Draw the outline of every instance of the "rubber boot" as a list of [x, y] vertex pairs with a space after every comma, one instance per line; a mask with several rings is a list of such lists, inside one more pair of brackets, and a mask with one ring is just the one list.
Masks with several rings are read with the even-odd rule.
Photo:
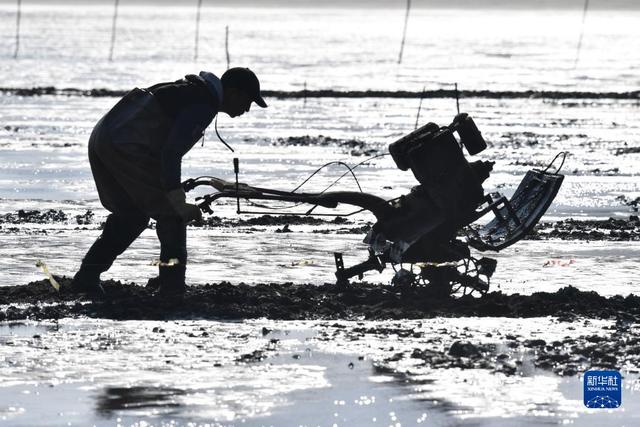
[[148, 281], [145, 287], [145, 289], [146, 289], [152, 292], [156, 292], [160, 287], [160, 277], [158, 274], [158, 276], [148, 279]]
[[70, 291], [76, 293], [85, 293], [97, 296], [105, 295], [105, 291], [100, 282], [100, 274], [108, 270], [117, 256], [108, 243], [108, 239], [103, 238], [104, 234], [97, 239], [86, 254], [78, 271], [74, 276], [70, 286]]
[[93, 244], [83, 259], [82, 263], [71, 284], [71, 291], [91, 294], [99, 296], [106, 294], [100, 283], [100, 274], [108, 270], [119, 255], [123, 253], [126, 249], [140, 234], [146, 228], [149, 218], [142, 215], [122, 215], [110, 214], [106, 220], [102, 234]]
[[159, 268], [159, 287], [154, 296], [161, 297], [180, 297], [184, 295], [186, 289], [185, 284], [185, 275], [187, 258], [186, 239], [186, 225], [181, 218], [172, 216], [166, 216], [157, 218], [156, 231], [161, 245], [160, 260], [164, 263], [169, 264], [171, 260], [177, 260], [177, 265], [161, 265]]
[[154, 293], [154, 297], [163, 298], [174, 298], [181, 299], [184, 295], [186, 291], [185, 278], [186, 266], [178, 264], [173, 266], [159, 266], [159, 289]]
[[82, 293], [87, 294], [93, 297], [102, 297], [106, 296], [106, 293], [100, 282], [100, 272], [84, 270], [82, 268], [75, 274], [70, 286], [70, 291], [74, 293]]

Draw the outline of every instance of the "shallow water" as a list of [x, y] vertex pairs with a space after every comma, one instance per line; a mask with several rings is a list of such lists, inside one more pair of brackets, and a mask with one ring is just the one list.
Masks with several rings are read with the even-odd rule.
[[[629, 49], [638, 39], [638, 11], [589, 11], [578, 66], [573, 69], [582, 10], [544, 11], [413, 10], [410, 18], [403, 64], [396, 64], [404, 13], [403, 9], [367, 11], [204, 8], [199, 61], [193, 61], [193, 37], [194, 8], [121, 7], [114, 62], [107, 61], [112, 6], [72, 7], [24, 5], [20, 58], [13, 60], [14, 5], [0, 4], [0, 68], [5, 88], [43, 87], [122, 90], [173, 79], [200, 69], [222, 70], [224, 62], [223, 26], [231, 26], [231, 65], [248, 65], [258, 73], [266, 90], [332, 89], [343, 90], [449, 90], [456, 81], [462, 90], [547, 90], [575, 94], [575, 98], [461, 98], [460, 107], [474, 118], [490, 147], [477, 158], [498, 161], [485, 189], [511, 194], [528, 168], [545, 166], [560, 151], [570, 151], [564, 167], [565, 183], [543, 220], [625, 218], [636, 212], [622, 201], [640, 198], [640, 124], [637, 99], [585, 98], [580, 91], [624, 93], [638, 89], [638, 49]], [[594, 426], [638, 424], [637, 366], [625, 366], [623, 408], [595, 413], [581, 405], [584, 364], [575, 376], [562, 377], [534, 366], [536, 350], [522, 345], [508, 347], [510, 333], [520, 342], [533, 338], [551, 340], [591, 334], [607, 337], [616, 321], [584, 319], [561, 323], [557, 319], [437, 318], [421, 321], [383, 322], [302, 322], [257, 320], [232, 322], [193, 320], [164, 322], [63, 319], [55, 323], [0, 323], [0, 423], [13, 426], [56, 425], [424, 425], [457, 426], [567, 424]], [[34, 263], [44, 260], [54, 274], [72, 275], [107, 214], [99, 205], [86, 158], [86, 141], [93, 125], [118, 99], [61, 95], [23, 96], [0, 90], [0, 216], [23, 209], [62, 210], [69, 219], [47, 223], [0, 223], [0, 286], [23, 284], [45, 277]], [[385, 152], [388, 144], [414, 129], [419, 99], [359, 98], [268, 99], [269, 109], [256, 109], [236, 120], [220, 117], [219, 132], [238, 152], [242, 182], [292, 189], [326, 161], [342, 160], [354, 165], [367, 157], [341, 144], [321, 145], [319, 136], [362, 141], [371, 154]], [[194, 285], [218, 281], [320, 283], [334, 281], [333, 251], [344, 251], [347, 266], [366, 258], [363, 234], [337, 232], [372, 222], [370, 214], [358, 214], [347, 225], [291, 225], [291, 233], [276, 233], [281, 226], [233, 226], [189, 229], [190, 263], [187, 280]], [[639, 242], [568, 240], [524, 241], [494, 256], [500, 261], [491, 288], [508, 293], [551, 292], [568, 285], [606, 295], [638, 293]], [[488, 369], [432, 368], [411, 356], [415, 348], [445, 351], [456, 339], [497, 346], [485, 359], [495, 363], [500, 352], [516, 367], [516, 376]], [[143, 283], [154, 275], [159, 243], [150, 228], [103, 277]], [[388, 156], [355, 169], [364, 190], [390, 199], [405, 193], [417, 183], [409, 172], [399, 173]], [[232, 179], [231, 157], [211, 131], [183, 162], [183, 178], [205, 174]], [[448, 124], [456, 112], [455, 99], [424, 99], [418, 123]], [[332, 166], [303, 187], [310, 191], [322, 189], [345, 171]], [[228, 221], [237, 219], [233, 201], [215, 206], [215, 214]], [[317, 145], [293, 146], [278, 140], [307, 135]], [[393, 273], [365, 275], [367, 281], [387, 283]], [[90, 209], [96, 214], [86, 225], [75, 220]], [[345, 177], [336, 188], [355, 190], [355, 182]], [[141, 40], [155, 41], [142, 50]]]
[[[596, 104], [566, 107], [561, 104], [549, 104], [540, 99], [510, 100], [469, 99], [462, 102], [461, 109], [470, 113], [491, 146], [477, 158], [497, 160], [495, 171], [486, 185], [488, 191], [504, 189], [507, 194], [528, 168], [546, 166], [559, 151], [567, 150], [571, 153], [564, 165], [564, 172], [570, 174], [555, 204], [563, 214], [604, 216], [624, 209], [615, 197], [624, 194], [631, 198], [640, 194], [636, 165], [640, 153], [616, 155], [616, 149], [640, 146], [640, 125], [636, 117], [638, 105], [632, 101], [606, 100]], [[366, 156], [350, 157], [351, 149], [334, 146], [289, 146], [273, 145], [279, 137], [327, 135], [334, 138], [360, 140], [378, 153], [387, 152], [385, 146], [414, 129], [418, 100], [376, 98], [372, 99], [313, 99], [304, 106], [302, 100], [272, 100], [272, 107], [232, 121], [224, 116], [220, 117], [219, 129], [224, 138], [237, 149], [241, 168], [241, 180], [259, 184], [268, 179], [276, 187], [291, 189], [327, 161], [340, 160], [353, 164], [365, 160]], [[26, 98], [2, 94], [0, 98], [0, 114], [5, 125], [0, 131], [1, 166], [0, 197], [7, 199], [83, 200], [94, 207], [95, 193], [86, 158], [86, 142], [92, 126], [117, 99], [47, 96]], [[211, 130], [206, 134], [204, 147], [197, 146], [184, 158], [183, 177], [211, 174], [232, 179], [231, 159], [234, 155], [223, 148]], [[398, 170], [388, 156], [356, 169], [366, 191], [385, 196], [394, 195], [416, 184], [410, 173], [387, 173]], [[456, 113], [453, 100], [427, 100], [421, 110], [421, 124], [431, 121], [447, 125]], [[323, 188], [330, 179], [322, 173], [309, 184], [308, 190]], [[353, 182], [346, 178], [338, 188], [357, 189]], [[336, 167], [328, 170], [335, 176], [345, 170]]]
[[310, 8], [223, 8], [205, 4], [202, 13], [198, 59], [194, 61], [196, 4], [179, 7], [135, 6], [124, 2], [120, 7], [113, 61], [109, 61], [113, 6], [109, 5], [75, 7], [67, 6], [23, 4], [19, 58], [14, 60], [15, 4], [0, 4], [0, 63], [4, 77], [2, 86], [17, 87], [44, 86], [121, 89], [147, 82], [169, 79], [200, 69], [223, 70], [226, 64], [225, 26], [229, 26], [229, 53], [232, 66], [248, 66], [258, 71], [267, 89], [302, 89], [306, 81], [308, 89], [394, 89], [451, 88], [455, 81], [467, 89], [537, 89], [626, 91], [637, 90], [639, 53], [632, 49], [640, 31], [636, 24], [640, 12], [636, 10], [602, 10], [602, 5], [591, 8], [585, 22], [581, 51], [576, 62], [576, 50], [582, 27], [582, 4], [578, 2], [561, 10], [428, 9], [416, 1], [410, 17], [401, 67], [397, 65], [404, 20], [404, 3], [390, 1], [385, 9], [368, 8], [365, 14], [360, 9]]
[[[23, 231], [0, 230], [0, 240], [7, 256], [0, 260], [0, 283], [9, 284], [42, 277], [32, 265], [41, 258], [58, 274], [72, 274], [89, 244], [97, 235], [96, 225], [106, 216], [97, 199], [86, 157], [86, 138], [94, 121], [115, 99], [71, 97], [27, 97], [1, 96], [0, 113], [8, 119], [10, 130], [0, 129], [0, 212], [15, 212], [19, 209], [62, 209], [70, 218], [68, 224], [26, 225]], [[564, 185], [544, 219], [625, 217], [634, 212], [620, 200], [620, 195], [632, 200], [640, 195], [640, 181], [636, 167], [640, 153], [615, 155], [618, 148], [638, 146], [640, 122], [631, 118], [637, 107], [633, 102], [600, 100], [594, 104], [568, 105], [537, 100], [504, 100], [464, 99], [464, 108], [472, 112], [490, 147], [477, 158], [497, 160], [493, 175], [485, 185], [486, 191], [500, 191], [509, 196], [527, 169], [548, 163], [559, 150], [571, 151], [563, 170], [567, 175]], [[340, 160], [355, 164], [365, 159], [338, 145], [297, 146], [283, 145], [276, 138], [326, 135], [340, 139], [359, 139], [378, 152], [385, 152], [387, 144], [411, 130], [416, 100], [378, 99], [310, 99], [304, 107], [301, 100], [270, 100], [272, 107], [235, 121], [221, 120], [220, 132], [239, 152], [242, 182], [291, 190], [326, 161]], [[273, 233], [278, 227], [190, 230], [191, 264], [188, 277], [193, 284], [226, 279], [231, 271], [242, 271], [242, 281], [305, 281], [314, 276], [321, 282], [333, 281], [333, 251], [341, 251], [353, 262], [366, 256], [361, 235], [313, 235], [308, 228], [294, 226], [292, 234]], [[568, 284], [609, 294], [634, 292], [639, 283], [633, 269], [637, 243], [556, 243], [543, 241], [522, 243], [499, 254], [500, 263], [495, 281], [503, 291], [527, 293], [540, 289], [553, 290]], [[382, 157], [355, 169], [364, 190], [390, 199], [406, 192], [417, 182], [410, 172], [398, 173], [390, 157]], [[183, 177], [210, 174], [232, 180], [231, 154], [208, 133], [203, 147], [197, 146], [184, 160]], [[108, 274], [117, 279], [143, 281], [154, 274], [151, 262], [158, 256], [154, 233], [149, 229]], [[422, 116], [445, 124], [452, 116], [450, 101], [434, 99], [422, 108]], [[323, 189], [344, 171], [333, 166], [302, 187], [311, 191]], [[89, 209], [95, 210], [94, 223], [79, 231], [73, 217]], [[233, 200], [214, 206], [215, 215], [234, 219]], [[555, 259], [580, 261], [569, 268], [542, 269], [545, 262]], [[335, 189], [356, 190], [353, 180], [346, 176]], [[350, 218], [360, 225], [374, 220], [370, 214], [359, 214]], [[79, 109], [87, 112], [80, 121], [73, 112]], [[516, 279], [510, 278], [513, 271], [525, 271]], [[497, 110], [509, 112], [505, 115], [495, 114]], [[338, 212], [351, 212], [347, 206]]]
[[[0, 325], [2, 372], [0, 418], [11, 425], [68, 425], [133, 425], [203, 424], [215, 420], [214, 425], [391, 425], [510, 425], [571, 424], [595, 426], [625, 420], [633, 422], [637, 414], [638, 378], [633, 374], [624, 375], [623, 409], [595, 413], [582, 405], [580, 376], [558, 377], [534, 367], [526, 350], [498, 346], [497, 353], [506, 354], [511, 362], [522, 361], [517, 375], [507, 376], [484, 369], [431, 369], [420, 365], [419, 360], [407, 356], [396, 362], [382, 362], [394, 354], [410, 354], [414, 348], [447, 348], [457, 338], [482, 343], [500, 342], [508, 334], [551, 341], [572, 333], [578, 326], [581, 334], [606, 334], [611, 321], [558, 322], [551, 318], [525, 319], [460, 318], [394, 322], [276, 322], [263, 320], [236, 322], [192, 321], [160, 322], [85, 320], [62, 320], [56, 323], [25, 323]], [[363, 335], [355, 331], [371, 328], [374, 332]], [[51, 415], [42, 420], [42, 411]]]

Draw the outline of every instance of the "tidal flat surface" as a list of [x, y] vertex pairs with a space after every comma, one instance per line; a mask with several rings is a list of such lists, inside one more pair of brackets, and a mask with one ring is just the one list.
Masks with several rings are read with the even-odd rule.
[[[72, 274], [95, 237], [106, 214], [99, 204], [86, 157], [86, 139], [94, 122], [117, 99], [80, 97], [27, 97], [1, 96], [0, 110], [10, 129], [0, 129], [0, 212], [16, 216], [19, 210], [61, 210], [66, 218], [52, 218], [33, 225], [28, 216], [17, 224], [0, 223], [0, 241], [7, 255], [0, 260], [0, 284], [19, 284], [42, 277], [33, 265], [38, 258], [46, 262], [57, 275]], [[640, 146], [640, 123], [631, 117], [638, 107], [634, 102], [611, 100], [566, 105], [537, 99], [493, 100], [463, 99], [463, 109], [471, 112], [490, 147], [475, 158], [497, 161], [492, 175], [485, 184], [485, 190], [511, 194], [528, 169], [546, 166], [560, 150], [570, 152], [563, 168], [566, 181], [544, 220], [628, 218], [636, 213], [640, 187], [637, 166], [640, 154], [628, 148]], [[375, 99], [324, 99], [304, 101], [273, 99], [270, 108], [233, 121], [222, 118], [219, 131], [238, 150], [241, 182], [291, 190], [327, 161], [345, 161], [353, 166], [371, 155], [385, 153], [388, 144], [413, 129], [417, 100]], [[236, 277], [234, 272], [243, 270], [242, 281], [249, 282], [260, 276], [266, 280], [289, 281], [312, 276], [323, 282], [333, 281], [333, 252], [340, 251], [353, 262], [367, 256], [361, 240], [374, 218], [365, 213], [349, 217], [349, 225], [326, 224], [327, 233], [312, 233], [323, 227], [290, 226], [291, 233], [276, 233], [284, 226], [254, 225], [235, 226], [235, 201], [226, 201], [214, 206], [214, 215], [228, 221], [226, 225], [209, 230], [190, 228], [191, 264], [189, 280], [194, 284]], [[524, 291], [543, 286], [546, 290], [568, 284], [590, 288], [602, 282], [611, 284], [598, 292], [627, 294], [638, 282], [629, 276], [638, 247], [637, 241], [621, 242], [525, 242], [499, 254], [500, 285]], [[410, 172], [399, 172], [389, 156], [367, 162], [355, 170], [363, 190], [389, 199], [407, 193], [417, 182]], [[218, 142], [212, 132], [207, 132], [204, 147], [198, 145], [183, 160], [183, 178], [207, 175], [233, 180], [232, 155]], [[158, 257], [154, 231], [148, 230], [127, 252], [109, 273], [114, 279], [139, 281], [153, 274], [152, 261]], [[446, 125], [454, 115], [454, 100], [427, 100], [420, 117]], [[308, 191], [320, 191], [345, 172], [335, 165], [322, 171], [302, 188]], [[352, 178], [346, 175], [333, 189], [358, 190]], [[530, 284], [542, 271], [551, 273], [543, 283]], [[601, 268], [613, 261], [620, 262], [620, 269]], [[524, 272], [513, 281], [508, 271]], [[74, 112], [78, 109], [86, 112], [80, 120]], [[349, 207], [342, 207], [335, 212], [350, 213]], [[243, 209], [270, 212], [247, 205]], [[284, 211], [305, 212], [305, 207]], [[206, 192], [197, 188], [194, 198]], [[354, 151], [354, 140], [361, 144]], [[332, 213], [318, 208], [317, 213]]]
[[[638, 374], [624, 373], [623, 409], [595, 412], [584, 407], [581, 400], [581, 376], [560, 376], [534, 366], [534, 350], [523, 339], [553, 341], [575, 333], [606, 337], [613, 325], [611, 321], [590, 319], [568, 324], [549, 318], [516, 319], [466, 318], [365, 322], [314, 322], [257, 320], [233, 322], [187, 320], [167, 322], [65, 319], [55, 322], [4, 323], [0, 328], [2, 376], [0, 419], [8, 425], [325, 425], [531, 425], [548, 424], [603, 425], [634, 425], [638, 416]], [[482, 359], [488, 366], [469, 366], [467, 358], [453, 358], [448, 368], [434, 368], [419, 357], [420, 351], [444, 351], [460, 340], [471, 340], [484, 349]]]
[[[13, 59], [14, 5], [0, 5], [0, 65], [4, 78], [0, 90], [0, 291], [0, 424], [12, 426], [65, 425], [436, 426], [638, 425], [638, 304], [639, 284], [640, 127], [637, 74], [638, 11], [592, 10], [582, 26], [581, 10], [546, 11], [414, 10], [409, 21], [403, 65], [396, 64], [404, 10], [297, 9], [203, 8], [200, 59], [193, 61], [194, 7], [121, 7], [115, 61], [108, 60], [112, 8], [24, 5], [21, 50]], [[391, 271], [365, 274], [362, 294], [387, 294], [375, 321], [352, 313], [311, 289], [330, 289], [334, 278], [333, 251], [343, 252], [348, 266], [367, 258], [363, 237], [374, 218], [367, 214], [352, 215], [342, 222], [280, 219], [268, 220], [260, 215], [236, 215], [234, 201], [220, 203], [202, 225], [189, 227], [190, 266], [187, 275], [193, 307], [165, 309], [145, 297], [110, 307], [78, 297], [54, 296], [35, 262], [42, 260], [54, 275], [71, 277], [107, 216], [98, 201], [86, 156], [86, 142], [93, 125], [118, 99], [112, 96], [78, 96], [82, 89], [108, 93], [175, 79], [204, 68], [219, 73], [225, 63], [223, 36], [225, 24], [231, 26], [231, 65], [249, 65], [269, 90], [451, 90], [456, 81], [462, 90], [487, 91], [487, 97], [461, 97], [459, 108], [473, 116], [490, 147], [475, 158], [497, 162], [485, 189], [511, 195], [528, 169], [545, 167], [559, 151], [568, 151], [562, 189], [534, 234], [496, 255], [499, 264], [490, 289], [497, 292], [483, 303], [455, 302], [442, 314], [412, 309], [412, 320], [390, 283]], [[348, 98], [271, 98], [268, 110], [256, 109], [235, 121], [221, 115], [218, 130], [237, 152], [229, 153], [210, 130], [183, 162], [183, 178], [207, 175], [233, 179], [232, 157], [240, 157], [240, 181], [286, 190], [294, 188], [327, 161], [344, 161], [352, 166], [387, 150], [387, 145], [429, 120], [446, 126], [456, 114], [456, 99]], [[151, 225], [103, 278], [139, 297], [146, 280], [155, 275], [159, 248]], [[283, 320], [288, 308], [270, 313], [259, 298], [195, 315], [187, 309], [207, 307], [204, 296], [233, 294], [242, 282], [286, 303], [293, 291], [302, 307], [306, 291], [322, 306], [323, 320], [304, 310], [307, 319]], [[588, 411], [582, 403], [582, 377], [588, 368], [614, 368], [623, 371], [623, 406], [617, 410]], [[406, 193], [417, 183], [411, 173], [399, 171], [388, 156], [362, 163], [355, 171], [363, 190], [390, 199]], [[345, 171], [332, 165], [302, 187], [309, 191], [322, 190]], [[355, 191], [356, 183], [347, 175], [334, 189]], [[48, 95], [29, 96], [35, 87], [53, 87]], [[547, 97], [528, 97], [526, 91], [549, 91]], [[522, 95], [500, 98], [498, 91], [516, 91]], [[585, 96], [583, 92], [612, 92], [613, 96]], [[154, 48], [140, 49], [143, 40], [156, 40]], [[576, 59], [576, 44], [583, 29], [582, 50]]]
[[[360, 325], [358, 321], [204, 320], [183, 317], [166, 321], [107, 320], [79, 318], [2, 323], [2, 422], [7, 425], [257, 425], [537, 425], [541, 424], [634, 425], [637, 417], [637, 360], [632, 358], [634, 345], [619, 347], [612, 365], [594, 356], [594, 351], [608, 353], [608, 337], [615, 332], [619, 320], [563, 316], [541, 318], [441, 317], [392, 325], [380, 320]], [[511, 194], [528, 168], [545, 166], [559, 150], [571, 152], [564, 166], [566, 181], [536, 235], [500, 253], [491, 289], [505, 294], [551, 292], [568, 286], [605, 296], [638, 294], [637, 261], [640, 249], [634, 201], [640, 196], [638, 153], [629, 148], [640, 147], [636, 103], [618, 100], [568, 103], [529, 99], [502, 100], [468, 99], [462, 103], [473, 115], [490, 145], [478, 158], [498, 161], [485, 190]], [[106, 212], [99, 206], [87, 162], [85, 141], [93, 123], [115, 98], [1, 96], [0, 109], [10, 128], [0, 129], [1, 286], [23, 285], [45, 277], [34, 263], [43, 260], [54, 274], [72, 276], [88, 246], [99, 234]], [[272, 100], [269, 111], [257, 111], [239, 121], [221, 120], [220, 131], [239, 152], [242, 182], [292, 189], [326, 161], [341, 160], [354, 164], [386, 150], [386, 145], [414, 128], [416, 100], [354, 99]], [[348, 266], [367, 258], [362, 239], [373, 218], [365, 213], [350, 217], [344, 222], [266, 221], [262, 215], [236, 215], [233, 201], [217, 205], [205, 225], [189, 227], [189, 284], [195, 287], [210, 283], [333, 283], [333, 251], [343, 251]], [[582, 405], [582, 375], [590, 366], [620, 368], [625, 376], [622, 409], [593, 413]], [[159, 248], [151, 226], [103, 277], [143, 285], [154, 275]], [[356, 168], [363, 190], [389, 198], [405, 193], [416, 183], [411, 173], [399, 173], [388, 156]], [[204, 145], [185, 158], [182, 177], [209, 175], [232, 179], [231, 157], [208, 131]], [[454, 114], [453, 100], [429, 100], [422, 108], [423, 119], [446, 124]], [[307, 184], [310, 191], [322, 189], [344, 172], [331, 168]], [[471, 343], [477, 351], [462, 357], [449, 355], [454, 342]], [[637, 340], [637, 317], [631, 317], [618, 335]], [[367, 273], [365, 280], [387, 285], [392, 274], [389, 268], [383, 274]], [[612, 217], [624, 222], [628, 239], [606, 223]], [[553, 230], [566, 230], [570, 217], [578, 222], [569, 229], [583, 233], [553, 235]], [[353, 190], [356, 184], [346, 176], [336, 188]], [[543, 339], [545, 347], [527, 346], [525, 340]]]

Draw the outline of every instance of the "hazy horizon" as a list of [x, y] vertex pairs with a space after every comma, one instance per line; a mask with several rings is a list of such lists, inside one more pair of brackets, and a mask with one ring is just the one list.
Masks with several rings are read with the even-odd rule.
[[[411, 7], [419, 9], [423, 8], [506, 9], [572, 9], [581, 10], [584, 6], [586, 0], [411, 0]], [[406, 8], [407, 0], [327, 0], [323, 1], [313, 0], [210, 0], [202, 2], [204, 7], [213, 7], [222, 6], [253, 7], [324, 8], [328, 7], [357, 8]], [[589, 9], [603, 10], [612, 9], [624, 9], [635, 10], [640, 9], [640, 2], [636, 0], [590, 0]], [[45, 5], [88, 4], [95, 5], [106, 4], [113, 4], [115, 0], [21, 0], [23, 5]], [[149, 4], [167, 6], [189, 6], [189, 2], [180, 2], [173, 0], [120, 0], [120, 6]], [[17, 0], [0, 0], [0, 4], [16, 4]], [[197, 0], [192, 0], [193, 6], [197, 5]]]

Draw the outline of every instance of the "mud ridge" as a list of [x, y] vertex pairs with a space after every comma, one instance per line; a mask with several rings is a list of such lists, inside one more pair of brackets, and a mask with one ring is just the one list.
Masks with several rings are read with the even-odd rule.
[[369, 144], [363, 141], [355, 139], [338, 139], [323, 135], [313, 136], [306, 135], [302, 136], [291, 136], [287, 138], [278, 138], [271, 144], [281, 146], [336, 146], [346, 151], [353, 156], [371, 156], [381, 154], [381, 151], [376, 148], [368, 146]]
[[[506, 99], [534, 98], [547, 99], [628, 99], [635, 100], [640, 99], [640, 91], [618, 92], [564, 91], [526, 90], [522, 91], [466, 90], [457, 91], [448, 89], [441, 89], [420, 91], [390, 90], [368, 90], [356, 91], [324, 90], [302, 90], [294, 91], [272, 90], [262, 90], [263, 97], [272, 97], [284, 99], [291, 98], [432, 98], [453, 98], [457, 96], [465, 98]], [[0, 93], [21, 96], [32, 96], [55, 95], [96, 97], [120, 97], [126, 94], [128, 90], [97, 88], [91, 89], [69, 88], [59, 88], [49, 86], [45, 87], [20, 88], [10, 87], [0, 87]]]
[[[554, 222], [540, 222], [525, 239], [530, 240], [543, 240], [550, 239], [598, 241], [640, 241], [640, 218], [636, 215], [631, 215], [627, 218], [610, 218], [602, 220], [567, 219]], [[370, 229], [371, 224], [357, 224], [353, 221], [343, 217], [338, 216], [332, 219], [325, 219], [312, 216], [290, 215], [263, 215], [256, 216], [224, 218], [216, 216], [206, 216], [202, 221], [191, 223], [190, 227], [200, 228], [237, 227], [254, 227], [258, 226], [269, 227], [285, 227], [280, 230], [288, 232], [291, 226], [330, 226], [353, 225], [349, 228], [322, 228], [310, 230], [314, 233], [329, 234], [333, 233], [340, 234], [366, 233]], [[0, 230], [15, 233], [27, 231], [11, 226], [29, 224], [55, 224], [86, 225], [95, 224], [102, 228], [102, 224], [95, 221], [95, 214], [91, 209], [82, 214], [73, 215], [60, 210], [50, 209], [48, 210], [19, 210], [15, 212], [0, 214]], [[636, 212], [640, 201], [640, 197], [633, 200], [627, 199], [624, 195], [617, 198]]]
[[640, 153], [640, 147], [636, 146], [632, 147], [624, 147], [615, 149], [614, 155], [618, 156], [628, 154], [633, 154]]
[[[338, 216], [330, 220], [312, 216], [290, 215], [261, 215], [263, 216], [223, 218], [216, 216], [208, 216], [201, 221], [189, 225], [196, 227], [269, 226], [300, 225], [341, 225], [354, 223], [343, 217]], [[19, 210], [15, 212], [0, 214], [0, 228], [4, 225], [43, 224], [54, 224], [58, 223], [65, 224], [87, 225], [96, 223], [94, 211], [88, 210], [82, 214], [72, 215], [61, 210], [50, 209], [48, 210]]]
[[70, 292], [69, 288], [70, 278], [58, 278], [62, 286], [58, 294], [46, 279], [24, 285], [0, 287], [0, 320], [47, 319], [83, 316], [114, 319], [240, 319], [265, 317], [271, 319], [387, 319], [474, 316], [526, 317], [553, 316], [569, 321], [579, 316], [595, 318], [617, 318], [640, 322], [640, 297], [634, 295], [605, 297], [593, 292], [584, 292], [570, 286], [553, 293], [535, 293], [531, 295], [507, 295], [500, 292], [492, 292], [481, 298], [465, 297], [458, 299], [435, 299], [427, 287], [403, 290], [387, 285], [360, 283], [345, 288], [330, 284], [233, 284], [226, 282], [189, 287], [183, 300], [167, 300], [154, 297], [146, 287], [113, 281], [102, 282], [109, 298], [92, 300], [88, 297]]
[[351, 222], [343, 217], [339, 217], [329, 220], [311, 216], [285, 215], [262, 215], [257, 217], [226, 219], [215, 216], [211, 217], [207, 217], [201, 221], [191, 224], [193, 227], [229, 227], [238, 226], [242, 227], [247, 226], [282, 226], [305, 225], [343, 225]]
[[628, 219], [622, 218], [611, 218], [604, 220], [582, 220], [568, 219], [555, 222], [543, 222], [537, 225], [535, 229], [525, 238], [528, 240], [541, 240], [550, 239], [573, 240], [602, 241], [640, 241], [640, 218], [635, 215], [631, 215]]

